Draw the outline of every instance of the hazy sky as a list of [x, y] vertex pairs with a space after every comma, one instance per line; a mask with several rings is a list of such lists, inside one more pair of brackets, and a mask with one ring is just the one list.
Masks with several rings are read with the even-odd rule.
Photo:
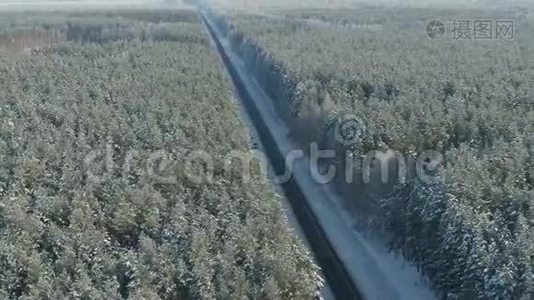
[[[493, 8], [497, 7], [534, 4], [534, 0], [201, 0], [214, 4], [214, 6], [247, 9], [278, 8], [295, 8], [314, 7], [318, 8], [351, 7], [361, 3], [376, 4], [388, 4], [414, 6], [452, 6]], [[38, 8], [68, 8], [72, 6], [91, 7], [101, 6], [110, 7], [110, 6], [130, 8], [140, 6], [160, 6], [167, 2], [164, 0], [0, 0], [0, 11], [9, 7]], [[182, 0], [168, 0], [167, 3], [171, 1], [180, 2]]]

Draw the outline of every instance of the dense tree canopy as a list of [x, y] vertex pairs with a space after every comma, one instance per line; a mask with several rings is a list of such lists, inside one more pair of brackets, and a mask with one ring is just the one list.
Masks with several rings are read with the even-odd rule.
[[[306, 250], [290, 230], [281, 210], [280, 200], [261, 176], [247, 182], [237, 173], [223, 173], [221, 158], [235, 149], [247, 154], [249, 138], [231, 96], [229, 88], [195, 13], [182, 11], [177, 13], [125, 13], [119, 17], [107, 14], [53, 16], [49, 30], [59, 29], [63, 37], [50, 47], [33, 50], [31, 55], [0, 58], [0, 185], [0, 298], [43, 299], [176, 299], [311, 298], [321, 284], [317, 269]], [[214, 159], [213, 179], [200, 182], [190, 181], [185, 166], [188, 155], [201, 151]], [[204, 165], [196, 165], [196, 171], [203, 169]]]

